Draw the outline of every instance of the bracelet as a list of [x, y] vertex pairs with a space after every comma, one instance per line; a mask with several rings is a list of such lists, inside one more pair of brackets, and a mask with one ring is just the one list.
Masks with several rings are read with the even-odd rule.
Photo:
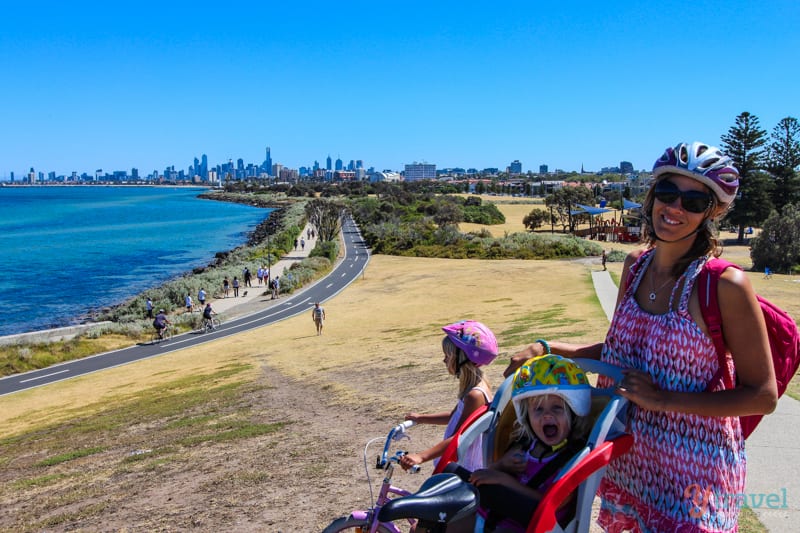
[[544, 347], [545, 351], [545, 355], [547, 355], [551, 354], [551, 350], [549, 345], [548, 342], [542, 339], [538, 339], [533, 342], [541, 344]]

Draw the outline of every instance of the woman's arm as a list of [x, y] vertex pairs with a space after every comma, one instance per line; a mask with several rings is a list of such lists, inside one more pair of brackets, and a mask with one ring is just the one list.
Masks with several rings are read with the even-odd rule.
[[[717, 296], [722, 318], [722, 325], [726, 345], [731, 352], [739, 383], [734, 389], [715, 392], [700, 392], [690, 393], [659, 390], [647, 373], [633, 370], [626, 371], [619, 391], [622, 395], [641, 406], [656, 411], [674, 411], [709, 416], [740, 416], [771, 413], [777, 405], [777, 387], [763, 315], [751, 284], [745, 273], [737, 269], [729, 268], [720, 277]], [[700, 317], [701, 313], [695, 290], [690, 303], [690, 312], [695, 317]]]

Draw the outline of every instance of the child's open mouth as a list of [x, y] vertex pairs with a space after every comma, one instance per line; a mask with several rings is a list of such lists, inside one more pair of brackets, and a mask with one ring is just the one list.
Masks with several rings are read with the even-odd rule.
[[546, 438], [551, 439], [556, 437], [558, 433], [558, 426], [554, 424], [545, 424], [543, 427], [543, 432]]

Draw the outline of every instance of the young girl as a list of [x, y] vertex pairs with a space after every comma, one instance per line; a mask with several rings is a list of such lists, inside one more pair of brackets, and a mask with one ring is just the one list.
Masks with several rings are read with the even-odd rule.
[[[512, 398], [517, 417], [509, 448], [501, 458], [487, 468], [470, 473], [454, 465], [448, 465], [446, 471], [455, 472], [479, 488], [481, 506], [479, 512], [484, 520], [484, 531], [523, 532], [543, 495], [552, 484], [557, 473], [585, 444], [590, 428], [591, 389], [584, 373], [572, 360], [549, 354], [528, 361], [516, 373], [513, 381]], [[558, 512], [559, 520], [570, 515], [570, 501], [566, 501]]]
[[[422, 424], [447, 424], [443, 441], [422, 452], [406, 454], [401, 460], [401, 466], [405, 469], [441, 456], [449, 444], [453, 435], [463, 422], [477, 409], [490, 403], [492, 399], [491, 389], [483, 374], [482, 367], [489, 364], [498, 356], [498, 346], [496, 337], [488, 327], [477, 321], [467, 320], [448, 325], [442, 328], [446, 335], [442, 341], [445, 364], [449, 373], [459, 379], [458, 403], [450, 413], [426, 414], [410, 413], [404, 418]], [[481, 468], [482, 464], [482, 454], [479, 440], [476, 440], [465, 455], [464, 466], [471, 469]]]

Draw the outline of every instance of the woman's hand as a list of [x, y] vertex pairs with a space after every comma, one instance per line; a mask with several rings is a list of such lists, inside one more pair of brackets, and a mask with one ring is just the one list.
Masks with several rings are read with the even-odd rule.
[[666, 411], [666, 404], [665, 391], [660, 390], [648, 373], [639, 370], [629, 369], [622, 370], [624, 376], [620, 384], [617, 389], [620, 395], [639, 406], [654, 411]]

